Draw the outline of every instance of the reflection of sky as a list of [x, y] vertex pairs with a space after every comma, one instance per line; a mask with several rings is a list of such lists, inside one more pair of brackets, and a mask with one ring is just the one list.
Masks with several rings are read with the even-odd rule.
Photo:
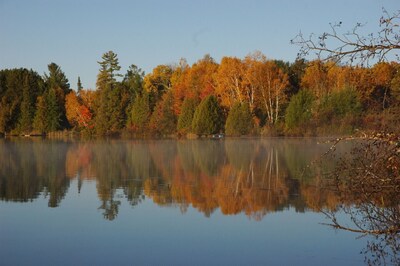
[[133, 208], [126, 200], [122, 199], [117, 220], [109, 221], [103, 219], [101, 211], [97, 209], [101, 203], [98, 198], [95, 182], [84, 182], [79, 195], [77, 188], [77, 180], [73, 180], [67, 194], [58, 208], [47, 208], [48, 200], [42, 196], [30, 203], [20, 203], [0, 202], [0, 257], [5, 265], [26, 264], [32, 265], [93, 264], [103, 264], [116, 265], [161, 264], [188, 265], [193, 264], [212, 265], [231, 264], [254, 265], [362, 265], [363, 259], [358, 253], [365, 245], [365, 239], [356, 240], [356, 235], [348, 232], [334, 230], [319, 223], [327, 222], [321, 214], [309, 212], [297, 214], [293, 209], [268, 214], [260, 221], [251, 220], [245, 215], [224, 216], [218, 210], [209, 218], [191, 207], [183, 216], [178, 208], [161, 208], [148, 199]]

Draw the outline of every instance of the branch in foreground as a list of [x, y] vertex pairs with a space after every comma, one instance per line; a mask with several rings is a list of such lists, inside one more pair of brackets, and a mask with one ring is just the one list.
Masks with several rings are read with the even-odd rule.
[[360, 35], [360, 30], [364, 25], [359, 23], [350, 31], [343, 33], [338, 33], [342, 25], [342, 22], [330, 24], [331, 32], [325, 32], [320, 35], [311, 34], [307, 39], [301, 32], [290, 42], [301, 47], [297, 57], [302, 58], [309, 55], [314, 52], [318, 59], [325, 61], [345, 62], [358, 65], [369, 65], [370, 60], [380, 62], [387, 61], [389, 55], [393, 55], [398, 61], [400, 57], [397, 50], [400, 50], [400, 10], [392, 14], [383, 9], [383, 15], [380, 20], [379, 25], [381, 29], [375, 36], [372, 32], [366, 36]]

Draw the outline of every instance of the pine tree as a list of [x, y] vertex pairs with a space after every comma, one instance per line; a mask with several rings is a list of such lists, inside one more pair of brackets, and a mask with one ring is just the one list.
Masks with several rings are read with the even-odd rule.
[[[110, 51], [105, 53], [104, 53], [102, 57], [103, 61], [98, 62], [100, 65], [100, 71], [97, 77], [97, 81], [96, 83], [98, 91], [98, 95], [96, 104], [96, 108], [95, 129], [98, 135], [103, 135], [108, 133], [112, 130], [118, 129], [123, 123], [119, 117], [119, 110], [114, 109], [118, 107], [118, 103], [121, 99], [121, 95], [118, 91], [114, 91], [117, 85], [116, 77], [121, 76], [118, 72], [120, 69], [117, 56], [114, 52]], [[118, 117], [112, 117], [116, 115], [116, 112]]]

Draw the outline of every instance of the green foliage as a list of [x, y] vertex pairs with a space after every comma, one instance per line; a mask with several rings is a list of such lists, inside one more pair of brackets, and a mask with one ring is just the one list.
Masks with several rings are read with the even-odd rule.
[[300, 86], [301, 80], [304, 74], [307, 64], [305, 60], [303, 59], [296, 59], [294, 63], [290, 64], [289, 71], [288, 71], [290, 87], [289, 93], [292, 95], [296, 93], [300, 90]]
[[128, 125], [128, 127], [132, 128], [135, 132], [136, 131], [140, 133], [143, 133], [147, 127], [147, 125], [150, 115], [149, 97], [147, 93], [143, 93], [142, 95], [137, 95], [134, 102], [132, 106], [130, 118]]
[[43, 96], [39, 96], [37, 99], [35, 116], [34, 117], [33, 125], [34, 129], [41, 133], [47, 132], [46, 131], [46, 122], [47, 118], [46, 107], [46, 102]]
[[312, 115], [312, 110], [315, 100], [315, 96], [310, 91], [306, 90], [300, 90], [297, 94], [292, 97], [288, 106], [286, 110], [285, 124], [288, 129], [292, 129], [301, 125], [307, 122], [311, 119]]
[[25, 75], [23, 86], [23, 92], [21, 106], [21, 112], [19, 120], [19, 131], [23, 132], [28, 133], [32, 130], [32, 126], [33, 122], [35, 107], [35, 98], [32, 94], [30, 90], [29, 77]]
[[68, 80], [66, 76], [59, 66], [55, 63], [51, 63], [48, 65], [49, 75], [45, 74], [45, 80], [47, 89], [48, 88], [61, 88], [65, 95], [66, 94], [70, 92], [70, 86], [68, 82]]
[[[48, 119], [47, 127], [49, 131], [57, 130], [63, 128], [67, 128], [70, 126], [66, 116], [65, 103], [65, 97], [71, 90], [66, 76], [59, 66], [54, 63], [48, 64], [49, 75], [45, 74], [45, 82], [47, 94], [46, 99], [48, 108], [51, 108], [51, 115], [52, 117]], [[53, 94], [54, 92], [54, 96], [49, 94]], [[59, 112], [56, 115], [55, 112]]]
[[343, 118], [346, 116], [356, 116], [360, 114], [361, 110], [361, 104], [357, 96], [357, 94], [354, 89], [349, 88], [336, 92], [334, 92], [324, 97], [318, 109], [319, 109], [318, 115], [321, 119], [318, 120], [322, 123], [330, 122], [331, 119], [338, 118]]
[[183, 134], [191, 132], [192, 128], [192, 124], [193, 118], [197, 104], [197, 100], [190, 98], [186, 98], [183, 102], [182, 104], [181, 113], [178, 120], [177, 127], [178, 132], [183, 133]]
[[77, 92], [79, 95], [79, 92], [83, 89], [80, 77], [78, 75], [77, 88]]
[[225, 126], [225, 131], [227, 135], [230, 135], [237, 136], [249, 134], [252, 127], [252, 117], [250, 109], [248, 103], [244, 103], [236, 102], [232, 107], [228, 115]]
[[192, 123], [192, 128], [194, 133], [200, 135], [206, 135], [218, 133], [221, 131], [223, 123], [222, 120], [222, 111], [217, 99], [214, 95], [210, 95], [203, 99], [202, 101], [196, 109], [194, 115]]
[[173, 107], [173, 98], [172, 93], [168, 92], [169, 93], [164, 94], [162, 100], [158, 102], [151, 116], [150, 121], [150, 128], [152, 132], [157, 134], [166, 135], [174, 133], [176, 129], [176, 118]]
[[101, 67], [97, 79], [98, 96], [95, 103], [96, 107], [95, 130], [98, 135], [103, 135], [120, 130], [126, 123], [126, 109], [129, 103], [129, 96], [126, 87], [117, 82], [115, 77], [122, 76], [116, 72], [120, 70], [117, 56], [114, 52], [111, 51], [104, 53], [102, 57], [103, 61], [98, 62]]
[[121, 67], [119, 65], [117, 54], [112, 51], [108, 51], [102, 55], [102, 61], [98, 62], [100, 65], [100, 70], [97, 81], [97, 85], [98, 89], [102, 89], [105, 87], [110, 86], [111, 88], [115, 85], [116, 81], [115, 77], [117, 77], [122, 76], [116, 71], [119, 71]]
[[135, 99], [138, 94], [142, 93], [143, 89], [143, 85], [144, 71], [136, 66], [137, 65], [131, 65], [128, 70], [124, 77], [123, 82], [123, 84], [127, 87], [130, 94], [133, 100]]
[[37, 73], [31, 70], [23, 69], [14, 69], [10, 70], [0, 70], [0, 132], [12, 132], [17, 133], [22, 131], [24, 132], [28, 132], [32, 129], [32, 125], [35, 108], [35, 102], [37, 97], [43, 93], [43, 80]]
[[127, 117], [126, 110], [129, 103], [129, 94], [126, 89], [122, 84], [118, 83], [113, 90], [108, 92], [107, 107], [107, 114], [109, 118], [109, 129], [112, 131], [117, 131], [123, 128], [126, 124]]
[[48, 132], [55, 131], [60, 129], [60, 125], [61, 117], [60, 107], [58, 103], [56, 94], [55, 89], [51, 88], [46, 92], [45, 97], [46, 107], [45, 111], [46, 119], [45, 118], [46, 124], [46, 132]]

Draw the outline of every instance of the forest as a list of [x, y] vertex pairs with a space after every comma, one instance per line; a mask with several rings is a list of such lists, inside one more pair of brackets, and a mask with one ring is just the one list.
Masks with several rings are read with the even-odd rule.
[[253, 52], [243, 58], [225, 56], [218, 63], [208, 54], [190, 66], [184, 58], [175, 64], [159, 65], [147, 74], [137, 66], [132, 64], [123, 75], [117, 54], [110, 50], [101, 56], [95, 89], [83, 88], [79, 77], [74, 88], [59, 65], [50, 62], [48, 72], [42, 76], [33, 70], [23, 69], [0, 69], [0, 135], [50, 135], [55, 132], [70, 132], [92, 136], [208, 136], [221, 133], [231, 136], [252, 135], [277, 136], [318, 136], [351, 134], [358, 130], [369, 131], [400, 131], [400, 64], [396, 62], [381, 62], [368, 66], [354, 66], [337, 63], [332, 60], [312, 60], [298, 59], [293, 62], [269, 59], [260, 52]]

